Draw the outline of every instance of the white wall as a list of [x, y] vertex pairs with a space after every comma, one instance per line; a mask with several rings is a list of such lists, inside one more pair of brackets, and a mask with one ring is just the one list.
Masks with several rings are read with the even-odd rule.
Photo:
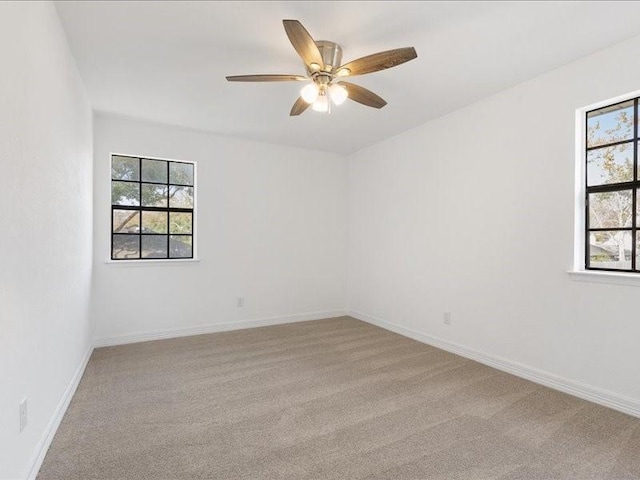
[[[640, 89], [640, 64], [632, 60], [640, 48], [640, 36], [585, 58], [352, 155], [349, 176], [350, 234], [349, 308], [364, 318], [389, 322], [409, 331], [445, 340], [474, 351], [496, 356], [633, 400], [640, 406], [640, 317], [638, 308], [639, 288], [631, 286], [576, 282], [566, 272], [572, 268], [574, 212], [574, 115], [577, 108]], [[443, 325], [443, 311], [452, 312], [452, 325]]]
[[[91, 346], [88, 313], [92, 248], [92, 132], [90, 107], [53, 5], [47, 2], [1, 2], [0, 7], [0, 57], [2, 61], [0, 80], [0, 218], [3, 224], [0, 239], [0, 479], [26, 478], [47, 437], [49, 424], [54, 418], [64, 394]], [[28, 397], [28, 427], [19, 434], [19, 402]]]
[[[312, 318], [343, 312], [346, 304], [346, 201], [347, 161], [339, 155], [247, 141], [105, 115], [95, 117], [94, 218], [95, 248], [93, 286], [93, 316], [96, 338], [100, 344], [146, 338], [153, 334], [193, 333], [240, 326], [254, 320]], [[199, 263], [127, 265], [109, 262], [110, 152], [197, 162], [197, 238]], [[237, 308], [237, 297], [245, 297], [245, 307]]]

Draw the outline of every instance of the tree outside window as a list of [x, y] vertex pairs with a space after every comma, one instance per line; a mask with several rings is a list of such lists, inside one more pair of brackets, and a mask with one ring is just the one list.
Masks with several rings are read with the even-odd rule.
[[586, 268], [593, 269], [635, 271], [637, 267], [636, 257], [638, 249], [637, 226], [637, 191], [640, 186], [637, 177], [637, 131], [636, 122], [638, 101], [635, 99], [598, 109], [587, 113], [586, 126], [586, 243]]
[[131, 260], [193, 258], [193, 235], [195, 176], [193, 163], [113, 155], [111, 174], [111, 204], [112, 214], [111, 237], [111, 259], [116, 260]]

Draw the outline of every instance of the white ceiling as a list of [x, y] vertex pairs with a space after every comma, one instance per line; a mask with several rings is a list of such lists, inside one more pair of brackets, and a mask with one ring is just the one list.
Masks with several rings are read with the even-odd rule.
[[[160, 1], [76, 2], [66, 1], [55, 4], [95, 110], [266, 142], [343, 153], [351, 153], [571, 61], [640, 33], [640, 2], [420, 2], [416, 1], [330, 2], [326, 1], [306, 2], [214, 2]], [[343, 46], [343, 62], [384, 50], [414, 45], [419, 58], [389, 70], [351, 78], [389, 101], [381, 111], [348, 101], [328, 115], [309, 110], [297, 118], [287, 115], [302, 85], [296, 82], [276, 83], [228, 83], [225, 75], [264, 73], [304, 74], [304, 66], [287, 39], [281, 21], [286, 18], [300, 20], [316, 40], [331, 40]]]

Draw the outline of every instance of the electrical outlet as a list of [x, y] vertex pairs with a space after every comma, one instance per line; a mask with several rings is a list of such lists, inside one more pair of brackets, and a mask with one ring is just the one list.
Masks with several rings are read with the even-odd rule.
[[20, 404], [19, 415], [20, 413], [20, 432], [21, 432], [27, 427], [28, 421], [28, 403], [27, 398], [24, 398]]
[[451, 325], [451, 312], [444, 312], [443, 317], [443, 323], [446, 325]]
[[243, 307], [244, 305], [244, 297], [238, 297], [237, 300], [237, 307]]

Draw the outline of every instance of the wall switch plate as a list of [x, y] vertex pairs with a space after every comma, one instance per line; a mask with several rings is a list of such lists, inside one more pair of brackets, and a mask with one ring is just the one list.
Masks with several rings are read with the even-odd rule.
[[451, 312], [444, 312], [443, 317], [443, 323], [446, 325], [451, 325]]
[[244, 297], [238, 297], [237, 300], [237, 307], [243, 307], [244, 305]]
[[27, 427], [28, 421], [28, 403], [27, 398], [24, 398], [20, 404], [19, 414], [20, 416], [20, 432], [21, 432]]

